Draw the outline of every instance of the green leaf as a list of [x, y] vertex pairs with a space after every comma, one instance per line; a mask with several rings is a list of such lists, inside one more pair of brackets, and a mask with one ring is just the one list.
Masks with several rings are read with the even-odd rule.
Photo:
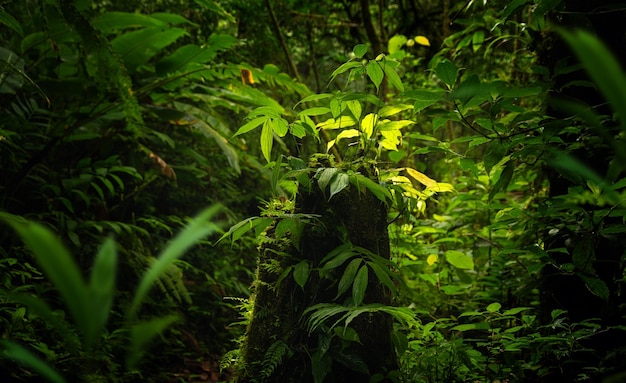
[[193, 219], [167, 246], [160, 254], [154, 263], [153, 262], [140, 281], [127, 314], [128, 319], [134, 319], [140, 306], [153, 285], [172, 263], [179, 258], [190, 248], [203, 238], [220, 230], [216, 225], [208, 222], [221, 208], [217, 205], [204, 210]]
[[346, 244], [336, 248], [332, 251], [323, 259], [321, 263], [324, 264], [322, 271], [329, 271], [341, 266], [344, 262], [353, 257], [357, 254], [353, 248], [351, 244]]
[[370, 61], [366, 66], [366, 72], [371, 81], [372, 81], [378, 90], [382, 82], [384, 75], [383, 69], [381, 68], [381, 64], [377, 61]]
[[513, 308], [505, 311], [501, 314], [504, 316], [509, 316], [518, 314], [523, 311], [530, 310], [533, 308], [529, 307], [516, 307], [518, 308]]
[[489, 193], [489, 200], [493, 200], [494, 196], [501, 190], [506, 190], [513, 176], [515, 167], [513, 161], [508, 161], [505, 166], [500, 175], [500, 176], [492, 188]]
[[487, 173], [490, 173], [493, 166], [500, 162], [507, 152], [505, 145], [498, 140], [493, 140], [487, 147], [485, 152], [484, 163], [485, 169]]
[[486, 307], [486, 311], [492, 313], [498, 312], [500, 310], [501, 306], [501, 304], [497, 302], [495, 302], [490, 304]]
[[159, 61], [156, 66], [156, 71], [159, 76], [163, 76], [169, 73], [183, 70], [188, 65], [194, 63], [204, 64], [214, 59], [219, 51], [227, 49], [238, 43], [234, 37], [227, 35], [212, 35], [209, 39], [205, 48], [190, 44], [178, 48], [175, 52]]
[[402, 81], [395, 68], [391, 65], [384, 65], [383, 68], [388, 80], [391, 85], [399, 91], [402, 92], [404, 91], [404, 87]]
[[363, 186], [373, 194], [381, 201], [386, 203], [393, 200], [392, 196], [388, 188], [385, 187], [365, 176], [361, 174], [355, 174], [350, 176], [350, 182], [357, 186], [360, 190], [361, 186]]
[[321, 190], [325, 190], [327, 186], [334, 176], [339, 172], [339, 168], [330, 167], [332, 168], [326, 168], [322, 169], [321, 173], [319, 173], [318, 184]]
[[603, 42], [589, 32], [579, 29], [570, 32], [561, 28], [559, 32], [575, 53], [613, 109], [616, 113], [621, 122], [625, 130], [626, 128], [626, 110], [623, 106], [626, 105], [626, 75], [617, 60]]
[[261, 133], [261, 137], [260, 141], [262, 154], [268, 163], [270, 162], [272, 146], [273, 146], [273, 126], [272, 119], [266, 119], [263, 125]]
[[308, 108], [299, 112], [299, 115], [316, 116], [323, 115], [331, 112], [330, 108], [326, 107], [314, 107], [312, 108]]
[[356, 120], [358, 120], [361, 118], [362, 108], [361, 103], [357, 100], [350, 100], [345, 102], [348, 108]]
[[120, 12], [108, 12], [96, 17], [92, 20], [93, 26], [100, 30], [105, 34], [109, 34], [118, 31], [126, 29], [135, 29], [145, 27], [156, 27], [160, 28], [167, 27], [168, 24], [156, 18], [146, 15], [138, 13]]
[[309, 267], [309, 263], [306, 261], [302, 261], [295, 265], [294, 270], [294, 279], [299, 286], [304, 289], [304, 285], [305, 285], [308, 279], [310, 270]]
[[377, 278], [383, 285], [387, 287], [392, 294], [396, 294], [397, 289], [390, 277], [390, 271], [382, 266], [381, 266], [376, 262], [372, 261], [368, 261], [367, 264], [374, 272]]
[[453, 63], [446, 59], [444, 59], [436, 66], [435, 71], [437, 75], [449, 88], [453, 87], [456, 81], [458, 74], [458, 69]]
[[354, 306], [358, 306], [362, 304], [364, 298], [368, 283], [368, 267], [364, 265], [359, 270], [354, 280], [352, 292], [352, 300]]
[[582, 274], [576, 274], [582, 279], [589, 290], [592, 293], [605, 301], [608, 301], [610, 293], [609, 289], [605, 282], [601, 279], [594, 276], [590, 276]]
[[47, 364], [29, 351], [23, 347], [13, 342], [2, 339], [0, 342], [0, 359], [8, 358], [15, 361], [36, 372], [49, 381], [55, 383], [66, 383], [65, 379]]
[[445, 257], [448, 262], [455, 267], [461, 269], [474, 269], [474, 264], [473, 259], [464, 253], [454, 250], [449, 250], [445, 252]]
[[337, 294], [334, 300], [335, 300], [348, 290], [348, 289], [353, 283], [357, 272], [362, 262], [362, 258], [355, 258], [349, 263], [344, 272], [339, 282]]
[[89, 332], [86, 336], [86, 342], [87, 346], [94, 345], [101, 337], [103, 329], [109, 317], [115, 292], [115, 283], [117, 260], [117, 256], [116, 245], [112, 238], [108, 237], [105, 241], [96, 255], [90, 278], [89, 291], [89, 298], [91, 306], [91, 327]]
[[335, 79], [337, 75], [341, 74], [353, 68], [360, 67], [363, 65], [359, 62], [353, 61], [348, 61], [340, 66], [332, 72], [330, 82], [331, 82]]
[[177, 28], [172, 28], [164, 29], [160, 27], [149, 27], [135, 31], [127, 32], [117, 37], [111, 41], [111, 45], [116, 52], [120, 55], [130, 73], [135, 72], [139, 66], [146, 63], [163, 49], [173, 43], [181, 37], [188, 34], [185, 30]]
[[595, 258], [595, 252], [593, 240], [589, 237], [586, 237], [577, 242], [572, 252], [572, 261], [578, 271], [593, 272], [593, 262]]
[[23, 31], [19, 22], [10, 14], [5, 11], [0, 6], [0, 24], [4, 25], [8, 27], [16, 32], [22, 37], [23, 35]]
[[365, 44], [358, 44], [354, 46], [353, 51], [354, 55], [358, 58], [361, 58], [366, 54], [368, 50], [368, 46]]
[[270, 117], [264, 116], [260, 117], [257, 117], [240, 127], [237, 131], [233, 136], [234, 137], [238, 135], [246, 133], [254, 129], [267, 121]]
[[136, 367], [143, 354], [148, 343], [170, 326], [181, 319], [178, 315], [171, 315], [166, 317], [156, 318], [135, 324], [130, 330], [130, 340], [129, 351], [127, 357], [127, 365], [130, 369]]
[[90, 309], [90, 304], [87, 286], [79, 269], [69, 252], [60, 240], [47, 228], [37, 223], [31, 222], [20, 222], [16, 219], [4, 220], [10, 224], [19, 235], [30, 250], [48, 278], [52, 282], [63, 298], [77, 326], [85, 337], [89, 336], [93, 314]]
[[348, 174], [344, 173], [338, 173], [337, 176], [332, 179], [330, 183], [330, 191], [329, 200], [336, 194], [340, 192], [344, 189], [349, 185], [349, 178]]

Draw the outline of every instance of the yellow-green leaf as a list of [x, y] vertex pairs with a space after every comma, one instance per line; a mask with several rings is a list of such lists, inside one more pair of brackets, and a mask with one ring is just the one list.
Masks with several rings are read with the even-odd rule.
[[375, 125], [376, 125], [378, 118], [377, 114], [371, 113], [365, 116], [361, 122], [361, 130], [364, 134], [366, 139], [368, 139], [372, 137]]
[[430, 43], [428, 38], [420, 35], [415, 37], [414, 40], [417, 44], [424, 46], [430, 46]]
[[429, 266], [431, 266], [437, 262], [438, 260], [438, 256], [436, 254], [432, 254], [428, 256], [426, 261]]
[[261, 145], [261, 149], [264, 157], [269, 164], [270, 158], [273, 142], [273, 130], [271, 124], [271, 120], [269, 119], [264, 122], [263, 127], [261, 133], [261, 137], [260, 141]]
[[422, 184], [427, 187], [431, 187], [437, 185], [437, 182], [424, 174], [414, 169], [410, 168], [404, 168], [410, 176]]
[[332, 119], [334, 118], [329, 119], [323, 122], [316, 125], [321, 129], [336, 129], [349, 127], [355, 125], [357, 121], [353, 117], [349, 116], [341, 116], [337, 119]]

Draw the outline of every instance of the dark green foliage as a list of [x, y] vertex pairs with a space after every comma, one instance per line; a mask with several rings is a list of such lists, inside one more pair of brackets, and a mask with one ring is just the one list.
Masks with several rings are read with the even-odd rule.
[[[224, 358], [258, 380], [289, 381], [297, 370], [316, 383], [354, 379], [371, 382], [620, 381], [624, 373], [625, 179], [624, 54], [626, 15], [617, 1], [539, 0], [493, 1], [291, 1], [172, 0], [142, 1], [26, 0], [0, 3], [0, 214], [16, 223], [24, 217], [46, 227], [30, 241], [62, 239], [64, 269], [38, 262], [13, 231], [0, 229], [0, 325], [5, 353], [28, 363], [28, 367], [2, 357], [0, 370], [14, 381], [59, 380], [47, 365], [69, 381], [232, 381], [227, 368], [220, 377], [216, 360], [258, 320], [265, 327]], [[158, 266], [157, 254], [197, 211], [216, 202], [225, 206], [219, 219], [236, 224], [215, 244], [202, 240], [181, 259], [167, 264], [153, 281], [154, 288], [132, 301], [145, 270]], [[140, 352], [147, 330], [159, 331], [169, 327], [146, 354]], [[366, 321], [378, 321], [390, 338], [373, 338]], [[272, 311], [249, 310], [264, 298], [276, 301]], [[251, 292], [257, 297], [241, 305], [243, 319], [232, 308]], [[126, 314], [136, 312], [145, 324], [134, 328]], [[370, 235], [368, 223], [387, 235]], [[255, 277], [258, 245], [262, 259]], [[353, 215], [354, 206], [371, 206]], [[140, 358], [135, 370], [125, 368]]]

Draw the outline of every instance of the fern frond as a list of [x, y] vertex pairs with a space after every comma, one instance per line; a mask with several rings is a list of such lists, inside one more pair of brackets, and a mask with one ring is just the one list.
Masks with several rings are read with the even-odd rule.
[[264, 366], [262, 372], [261, 370], [261, 375], [263, 378], [267, 378], [271, 376], [279, 365], [282, 363], [283, 359], [289, 352], [289, 348], [286, 343], [280, 340], [277, 340], [269, 347], [265, 354], [263, 362]]

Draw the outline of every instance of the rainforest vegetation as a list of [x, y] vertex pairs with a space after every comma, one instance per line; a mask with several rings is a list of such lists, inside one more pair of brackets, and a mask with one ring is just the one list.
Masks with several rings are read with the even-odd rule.
[[625, 382], [626, 373], [626, 3], [615, 0], [94, 0], [0, 0], [0, 381], [5, 382], [199, 382], [280, 383]]

